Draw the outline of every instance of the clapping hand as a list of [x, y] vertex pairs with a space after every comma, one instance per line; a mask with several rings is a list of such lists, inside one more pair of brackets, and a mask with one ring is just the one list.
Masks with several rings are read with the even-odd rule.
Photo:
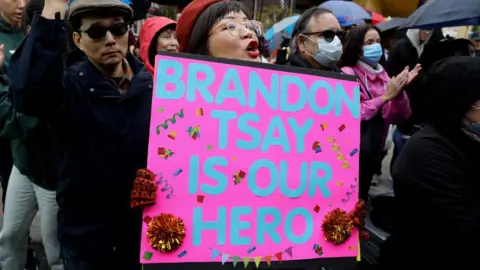
[[398, 96], [401, 92], [406, 83], [407, 83], [409, 71], [408, 67], [406, 67], [401, 73], [396, 76], [391, 78], [387, 86], [386, 92], [383, 96], [384, 101], [389, 101], [393, 99]]
[[410, 85], [410, 83], [411, 83], [418, 77], [419, 73], [420, 72], [422, 68], [420, 64], [417, 64], [412, 70], [408, 72], [408, 78], [406, 84], [406, 85]]

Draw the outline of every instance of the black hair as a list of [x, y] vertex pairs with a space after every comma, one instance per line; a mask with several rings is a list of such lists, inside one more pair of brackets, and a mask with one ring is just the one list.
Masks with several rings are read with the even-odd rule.
[[424, 105], [429, 106], [429, 117], [430, 123], [438, 127], [453, 130], [451, 129], [461, 128], [464, 117], [474, 103], [480, 99], [480, 75], [480, 58], [467, 56], [461, 57], [452, 57], [439, 61], [432, 65], [427, 77], [425, 86], [430, 101]]
[[374, 26], [367, 24], [362, 24], [350, 30], [345, 38], [345, 42], [343, 48], [343, 53], [338, 63], [338, 67], [342, 68], [346, 66], [350, 67], [356, 65], [362, 54], [363, 46], [366, 33], [371, 30], [376, 30], [380, 35], [380, 31]]
[[296, 50], [297, 48], [296, 41], [296, 37], [300, 34], [305, 33], [310, 31], [307, 28], [309, 22], [312, 17], [314, 18], [324, 14], [333, 14], [331, 10], [321, 7], [316, 6], [318, 7], [313, 7], [304, 12], [299, 18], [295, 24], [294, 28], [292, 32], [292, 39], [293, 43], [292, 50]]
[[235, 1], [221, 1], [210, 5], [210, 6], [203, 11], [196, 21], [189, 38], [188, 44], [185, 52], [195, 54], [208, 55], [208, 50], [207, 43], [208, 37], [212, 27], [218, 22], [226, 15], [232, 12], [243, 12], [248, 18], [252, 18], [249, 12], [242, 3]]
[[22, 25], [26, 35], [27, 34], [28, 28], [27, 26], [31, 26], [35, 13], [41, 13], [44, 7], [44, 0], [30, 0], [26, 5], [24, 9], [23, 16], [23, 20]]
[[158, 31], [156, 33], [152, 39], [150, 43], [149, 49], [148, 52], [148, 60], [153, 67], [155, 64], [155, 57], [157, 54], [158, 53], [156, 49], [157, 40], [160, 35], [163, 31], [170, 30], [175, 30], [176, 26], [176, 24], [169, 24], [162, 28]]

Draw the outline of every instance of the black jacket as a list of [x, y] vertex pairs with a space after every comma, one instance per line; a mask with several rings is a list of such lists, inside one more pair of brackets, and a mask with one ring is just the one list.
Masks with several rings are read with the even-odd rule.
[[151, 102], [153, 81], [151, 75], [136, 58], [127, 54], [127, 59], [135, 75], [126, 94], [122, 95], [114, 81], [103, 76], [86, 57], [80, 58], [68, 58], [65, 68], [62, 56], [68, 39], [66, 22], [61, 20], [48, 20], [40, 16], [35, 16], [30, 33], [12, 59], [10, 70], [16, 70], [10, 74], [12, 82], [13, 104], [18, 111], [40, 118], [52, 125], [58, 149], [57, 154], [59, 170], [59, 180], [57, 192], [57, 200], [59, 205], [58, 222], [58, 234], [61, 245], [81, 256], [108, 256], [108, 252], [124, 248], [132, 248], [134, 253], [139, 247], [141, 220], [139, 213], [133, 213], [129, 208], [130, 194], [137, 169], [146, 167]]
[[[297, 52], [290, 56], [289, 60], [286, 65], [290, 65], [291, 66], [304, 68], [311, 69], [317, 69], [306, 60]], [[341, 73], [342, 71], [336, 66], [331, 69], [332, 72], [337, 72]]]
[[[480, 240], [480, 183], [479, 179], [480, 149], [480, 142], [473, 139], [460, 129], [436, 128], [432, 126], [426, 126], [412, 136], [403, 148], [401, 153], [395, 163], [392, 173], [397, 209], [396, 226], [395, 230], [382, 248], [380, 260], [384, 263], [383, 269], [395, 270], [400, 269], [474, 269], [473, 263], [478, 263], [477, 249], [472, 246]], [[419, 267], [419, 265], [429, 266], [425, 268]]]

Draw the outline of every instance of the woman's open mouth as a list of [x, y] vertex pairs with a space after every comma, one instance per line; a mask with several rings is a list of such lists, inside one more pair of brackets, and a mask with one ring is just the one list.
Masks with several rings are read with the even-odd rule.
[[253, 41], [250, 41], [246, 49], [248, 56], [252, 58], [258, 58], [260, 54], [259, 50], [258, 49], [259, 44], [258, 43], [256, 40], [251, 40]]

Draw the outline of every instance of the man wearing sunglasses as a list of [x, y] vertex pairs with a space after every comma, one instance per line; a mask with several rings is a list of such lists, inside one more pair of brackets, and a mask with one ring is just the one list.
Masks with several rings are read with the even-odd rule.
[[344, 37], [344, 33], [336, 17], [329, 10], [319, 7], [313, 7], [302, 14], [296, 23], [292, 34], [293, 40], [291, 49], [292, 53], [289, 64], [293, 66], [337, 72], [342, 72], [336, 67], [336, 63], [342, 54], [342, 45], [341, 41]]
[[130, 194], [136, 170], [146, 167], [147, 150], [153, 81], [150, 74], [137, 59], [128, 53], [128, 26], [133, 14], [132, 9], [118, 0], [75, 0], [70, 8], [69, 22], [74, 31], [71, 37], [80, 51], [69, 55], [65, 63], [62, 58], [69, 38], [67, 22], [61, 19], [65, 16], [68, 0], [45, 0], [45, 5], [41, 15], [37, 14], [33, 20], [30, 33], [12, 59], [11, 63], [12, 101], [18, 111], [42, 119], [51, 124], [57, 144], [55, 151], [59, 164], [59, 180], [57, 192], [58, 209], [58, 235], [66, 269], [123, 269], [128, 270], [139, 269], [141, 212], [133, 213], [130, 208]]

